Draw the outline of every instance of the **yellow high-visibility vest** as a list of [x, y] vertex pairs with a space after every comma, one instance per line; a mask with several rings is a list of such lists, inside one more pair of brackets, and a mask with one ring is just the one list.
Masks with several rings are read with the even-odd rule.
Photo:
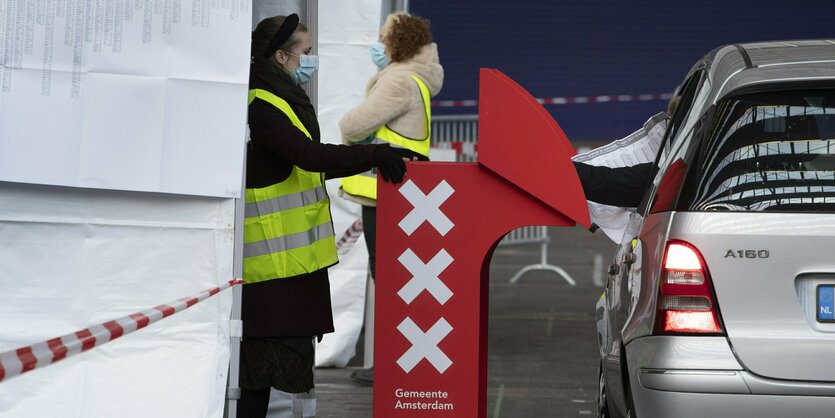
[[[418, 84], [424, 104], [426, 119], [426, 137], [421, 139], [414, 139], [405, 137], [390, 129], [385, 125], [380, 128], [376, 131], [372, 142], [377, 144], [388, 143], [395, 147], [406, 148], [428, 157], [430, 145], [430, 133], [431, 119], [430, 96], [429, 91], [425, 83], [413, 74], [412, 77]], [[361, 196], [376, 200], [377, 196], [377, 180], [376, 169], [342, 179], [340, 186], [343, 191], [352, 195]]]
[[[279, 183], [260, 188], [246, 188], [243, 277], [246, 284], [310, 273], [330, 266], [338, 262], [328, 196], [324, 184], [324, 173], [308, 172], [294, 165], [288, 178]], [[289, 117], [293, 125], [311, 139], [310, 134], [286, 101], [265, 90], [255, 89], [249, 91], [249, 104], [257, 97], [273, 105]]]

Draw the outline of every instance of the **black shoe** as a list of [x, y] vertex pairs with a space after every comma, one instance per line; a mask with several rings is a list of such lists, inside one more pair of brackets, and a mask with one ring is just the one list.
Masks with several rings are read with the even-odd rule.
[[373, 368], [360, 369], [353, 371], [349, 378], [353, 379], [356, 378], [359, 374], [363, 373], [367, 373], [374, 368], [372, 367]]
[[373, 386], [373, 366], [372, 368], [364, 369], [358, 371], [352, 372], [351, 379], [357, 383], [364, 386]]

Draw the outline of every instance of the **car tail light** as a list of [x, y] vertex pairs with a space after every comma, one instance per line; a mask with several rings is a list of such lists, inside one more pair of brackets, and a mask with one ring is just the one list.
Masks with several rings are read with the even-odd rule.
[[655, 326], [656, 333], [702, 333], [715, 334], [724, 332], [707, 268], [701, 255], [695, 247], [683, 241], [669, 241], [667, 245], [662, 272]]

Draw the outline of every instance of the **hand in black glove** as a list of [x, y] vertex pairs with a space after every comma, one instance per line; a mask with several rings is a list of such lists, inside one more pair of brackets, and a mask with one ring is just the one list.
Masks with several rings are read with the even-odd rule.
[[407, 149], [393, 148], [386, 144], [376, 146], [372, 154], [372, 164], [378, 168], [378, 173], [382, 176], [383, 180], [395, 183], [401, 183], [406, 172], [406, 167], [404, 159], [408, 161], [416, 159], [429, 160], [424, 156]]

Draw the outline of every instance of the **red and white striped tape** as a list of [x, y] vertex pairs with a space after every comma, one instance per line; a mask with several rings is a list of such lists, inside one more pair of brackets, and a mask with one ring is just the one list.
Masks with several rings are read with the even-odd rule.
[[[672, 94], [668, 93], [661, 94], [622, 95], [585, 96], [567, 97], [535, 98], [540, 104], [570, 104], [593, 103], [616, 102], [648, 101], [657, 100], [668, 100], [672, 98]], [[435, 107], [470, 107], [479, 105], [477, 100], [442, 100], [440, 101], [432, 101], [431, 105]]]
[[354, 221], [344, 233], [336, 244], [338, 256], [342, 256], [348, 253], [352, 249], [359, 237], [363, 232], [363, 227], [362, 218], [359, 218]]
[[217, 287], [205, 290], [195, 297], [184, 297], [172, 302], [139, 312], [66, 335], [52, 339], [36, 344], [0, 353], [0, 382], [6, 379], [58, 361], [100, 345], [147, 326], [152, 323], [181, 311], [230, 287], [243, 283], [242, 279], [234, 279]]

